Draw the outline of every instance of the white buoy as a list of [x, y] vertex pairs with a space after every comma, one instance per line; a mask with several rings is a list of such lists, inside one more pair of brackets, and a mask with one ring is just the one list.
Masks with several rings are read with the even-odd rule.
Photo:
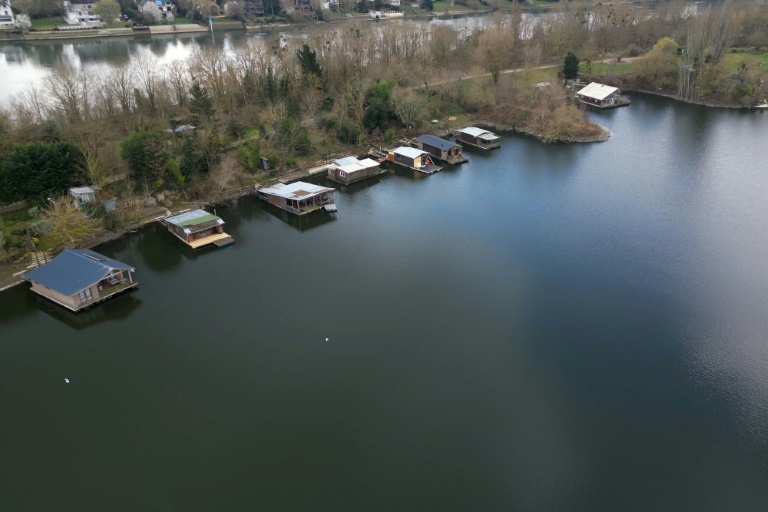
[[325, 341], [328, 342], [329, 340], [329, 338], [326, 338]]
[[64, 381], [65, 379], [65, 383], [69, 384], [70, 383], [69, 379], [65, 378]]

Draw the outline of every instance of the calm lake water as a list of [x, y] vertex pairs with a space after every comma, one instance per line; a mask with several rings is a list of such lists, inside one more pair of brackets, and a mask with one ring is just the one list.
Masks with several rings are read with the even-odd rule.
[[631, 107], [593, 115], [613, 133], [609, 143], [586, 145], [544, 145], [527, 138], [505, 135], [501, 151], [470, 154], [470, 163], [421, 179], [399, 172], [337, 192], [338, 215], [291, 219], [249, 197], [218, 211], [237, 245], [191, 253], [158, 225], [98, 250], [136, 266], [139, 290], [76, 317], [18, 287], [0, 295], [0, 509], [11, 511], [207, 511], [211, 510], [372, 511], [765, 511], [768, 500], [768, 241], [768, 115], [696, 107], [635, 95]]

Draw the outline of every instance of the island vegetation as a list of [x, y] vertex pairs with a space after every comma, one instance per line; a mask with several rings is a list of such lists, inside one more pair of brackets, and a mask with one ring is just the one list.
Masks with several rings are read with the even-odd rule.
[[[691, 101], [750, 106], [766, 100], [766, 86], [763, 49], [768, 43], [768, 14], [763, 7], [744, 2], [703, 7], [677, 1], [654, 3], [649, 6], [565, 3], [553, 9], [558, 15], [526, 16], [520, 6], [462, 25], [437, 24], [353, 23], [315, 27], [304, 38], [252, 40], [227, 52], [199, 46], [188, 59], [161, 66], [151, 52], [99, 73], [64, 67], [54, 69], [43, 85], [18, 94], [0, 114], [0, 211], [7, 210], [0, 219], [0, 259], [19, 260], [32, 248], [49, 249], [77, 245], [107, 231], [116, 232], [188, 201], [214, 202], [237, 195], [279, 174], [329, 159], [330, 155], [358, 153], [424, 132], [438, 133], [480, 121], [552, 142], [605, 140], [605, 131], [589, 122], [565, 85], [565, 78], [599, 77], [614, 85], [669, 94]], [[67, 187], [92, 184], [98, 189], [98, 199], [82, 211], [68, 207]]]

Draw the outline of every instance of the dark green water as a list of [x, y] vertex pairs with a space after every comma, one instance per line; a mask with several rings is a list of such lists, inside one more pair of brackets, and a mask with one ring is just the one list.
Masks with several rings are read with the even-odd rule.
[[609, 143], [580, 146], [542, 145], [530, 139], [507, 136], [500, 152], [470, 154], [471, 163], [420, 180], [398, 173], [337, 193], [338, 215], [289, 222], [251, 198], [218, 210], [237, 242], [230, 248], [190, 253], [157, 225], [99, 250], [136, 266], [141, 289], [78, 317], [63, 313], [21, 287], [0, 294], [0, 511], [222, 511], [226, 510], [505, 511], [764, 511], [768, 503], [768, 250], [768, 115], [697, 108], [654, 98], [635, 97], [631, 107], [594, 116], [613, 133]]

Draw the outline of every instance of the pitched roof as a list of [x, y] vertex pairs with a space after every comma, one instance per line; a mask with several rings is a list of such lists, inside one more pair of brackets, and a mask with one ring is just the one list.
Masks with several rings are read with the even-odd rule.
[[467, 127], [459, 131], [463, 133], [476, 137], [484, 133], [488, 133], [487, 130], [484, 130], [480, 128], [474, 127]]
[[198, 225], [204, 223], [215, 221], [220, 221], [219, 224], [225, 223], [219, 217], [201, 209], [198, 209], [167, 218], [164, 220], [168, 223], [184, 228]]
[[113, 269], [134, 271], [133, 267], [90, 250], [82, 250], [66, 249], [50, 262], [23, 275], [25, 279], [36, 282], [60, 293], [67, 296], [71, 296], [85, 289], [98, 282], [109, 274]]
[[395, 149], [392, 151], [396, 154], [399, 154], [412, 159], [418, 158], [418, 157], [427, 153], [421, 150], [414, 148], [402, 146]]
[[452, 142], [442, 139], [432, 135], [422, 135], [418, 137], [417, 136], [416, 140], [429, 145], [433, 147], [436, 147], [442, 150], [449, 150], [455, 146], [456, 144]]
[[379, 163], [368, 158], [361, 160], [354, 157], [346, 157], [335, 161], [336, 168], [347, 173], [352, 173], [365, 170], [372, 168], [379, 167]]
[[618, 90], [618, 88], [605, 85], [599, 83], [593, 82], [588, 85], [577, 92], [577, 96], [578, 95], [586, 96], [598, 100], [602, 100], [606, 98]]
[[289, 199], [303, 199], [317, 195], [326, 192], [331, 192], [336, 189], [321, 186], [299, 181], [289, 184], [278, 184], [271, 187], [259, 189], [259, 192]]

